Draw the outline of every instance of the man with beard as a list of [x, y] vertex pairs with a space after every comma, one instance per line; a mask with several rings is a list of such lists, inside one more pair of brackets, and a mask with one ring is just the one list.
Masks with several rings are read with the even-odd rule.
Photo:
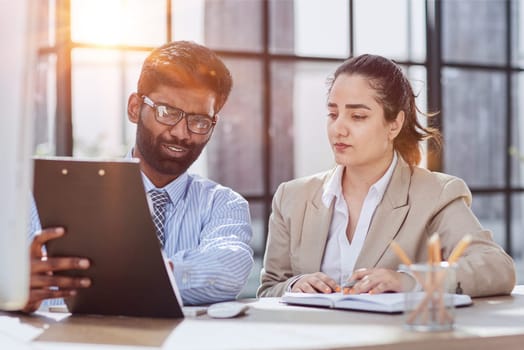
[[[128, 100], [128, 119], [137, 125], [135, 146], [127, 156], [139, 158], [145, 189], [155, 207], [157, 198], [164, 202], [165, 211], [154, 219], [161, 245], [172, 267], [184, 304], [199, 304], [234, 299], [245, 284], [253, 264], [252, 251], [249, 244], [252, 235], [248, 205], [240, 195], [209, 180], [186, 172], [191, 164], [197, 159], [210, 138], [218, 119], [218, 113], [226, 101], [232, 87], [232, 79], [229, 71], [218, 57], [209, 49], [191, 42], [180, 41], [166, 44], [156, 49], [146, 58], [139, 78], [137, 92], [131, 94]], [[92, 281], [87, 278], [73, 278], [53, 275], [53, 271], [88, 269], [90, 262], [86, 259], [74, 257], [68, 258], [47, 257], [42, 249], [47, 242], [67, 234], [63, 228], [51, 228], [40, 231], [39, 216], [33, 209], [33, 232], [37, 232], [30, 247], [31, 257], [31, 286], [30, 299], [23, 311], [30, 312], [35, 311], [44, 299], [61, 298], [76, 294], [76, 289], [89, 287]]]

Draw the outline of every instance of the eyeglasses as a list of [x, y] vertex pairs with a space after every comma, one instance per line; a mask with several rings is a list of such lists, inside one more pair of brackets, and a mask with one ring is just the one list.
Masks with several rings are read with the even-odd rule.
[[188, 113], [176, 107], [157, 104], [148, 97], [144, 95], [141, 96], [144, 103], [155, 110], [155, 117], [158, 122], [165, 125], [172, 126], [176, 125], [182, 118], [185, 118], [187, 127], [190, 132], [197, 134], [204, 135], [209, 133], [216, 123], [216, 116], [212, 117], [207, 115]]

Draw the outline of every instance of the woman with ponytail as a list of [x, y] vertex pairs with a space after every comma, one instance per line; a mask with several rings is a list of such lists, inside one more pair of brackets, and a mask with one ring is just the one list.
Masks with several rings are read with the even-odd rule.
[[447, 260], [452, 250], [464, 236], [471, 235], [472, 241], [457, 263], [456, 278], [464, 292], [472, 296], [479, 296], [510, 293], [515, 283], [515, 270], [513, 260], [493, 241], [491, 232], [483, 228], [471, 210], [471, 194], [466, 184], [457, 177], [429, 171], [419, 166], [421, 159], [421, 141], [431, 139], [440, 144], [440, 132], [419, 123], [414, 93], [408, 80], [398, 65], [382, 56], [362, 55], [347, 60], [337, 69], [329, 82], [327, 104], [327, 133], [337, 166], [329, 171], [281, 184], [275, 193], [264, 262], [258, 296], [279, 296], [287, 291], [313, 293], [331, 293], [347, 282], [354, 282], [353, 293], [374, 293], [408, 291], [420, 288], [413, 276], [397, 270], [401, 261], [390, 247], [391, 242], [396, 242], [414, 262], [426, 262], [428, 258], [427, 240], [437, 232], [441, 248], [439, 256]]

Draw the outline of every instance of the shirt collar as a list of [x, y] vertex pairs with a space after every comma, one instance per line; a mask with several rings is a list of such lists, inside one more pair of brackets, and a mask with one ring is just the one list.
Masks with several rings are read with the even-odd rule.
[[[329, 207], [333, 199], [342, 195], [342, 177], [344, 170], [344, 166], [338, 165], [333, 173], [331, 177], [324, 186], [324, 192], [323, 190], [322, 200], [325, 206]], [[370, 187], [370, 191], [375, 191], [378, 197], [379, 202], [383, 197], [385, 192], [393, 173], [398, 161], [398, 157], [396, 152], [395, 152], [391, 163], [384, 175], [375, 183]]]
[[344, 166], [338, 164], [333, 173], [327, 183], [325, 183], [322, 198], [324, 205], [329, 208], [333, 198], [338, 197], [342, 192], [341, 184], [343, 172], [344, 170]]
[[144, 184], [144, 186], [147, 193], [150, 189], [164, 190], [168, 193], [171, 203], [176, 204], [184, 195], [188, 184], [189, 176], [187, 172], [185, 172], [175, 179], [163, 187], [158, 189], [142, 171], [142, 177]]
[[[157, 188], [145, 174], [141, 172], [143, 182], [146, 193], [152, 189], [163, 190], [167, 192], [170, 199], [171, 203], [175, 204], [184, 196], [187, 186], [189, 180], [189, 176], [187, 172], [185, 172], [162, 188]], [[132, 148], [127, 154], [125, 158], [132, 158], [133, 150]]]

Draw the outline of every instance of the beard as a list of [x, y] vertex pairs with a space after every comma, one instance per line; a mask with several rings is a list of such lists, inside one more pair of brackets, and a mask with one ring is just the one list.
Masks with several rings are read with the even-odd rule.
[[[160, 137], [162, 136], [155, 137], [151, 131], [143, 124], [141, 117], [137, 123], [136, 140], [136, 145], [143, 157], [142, 161], [146, 162], [149, 166], [159, 173], [166, 175], [172, 176], [176, 178], [185, 172], [194, 162], [198, 158], [209, 139], [208, 137], [203, 143], [192, 143], [173, 137], [167, 140]], [[171, 144], [175, 144], [188, 150], [186, 154], [182, 157], [169, 157], [163, 149], [163, 143]]]

